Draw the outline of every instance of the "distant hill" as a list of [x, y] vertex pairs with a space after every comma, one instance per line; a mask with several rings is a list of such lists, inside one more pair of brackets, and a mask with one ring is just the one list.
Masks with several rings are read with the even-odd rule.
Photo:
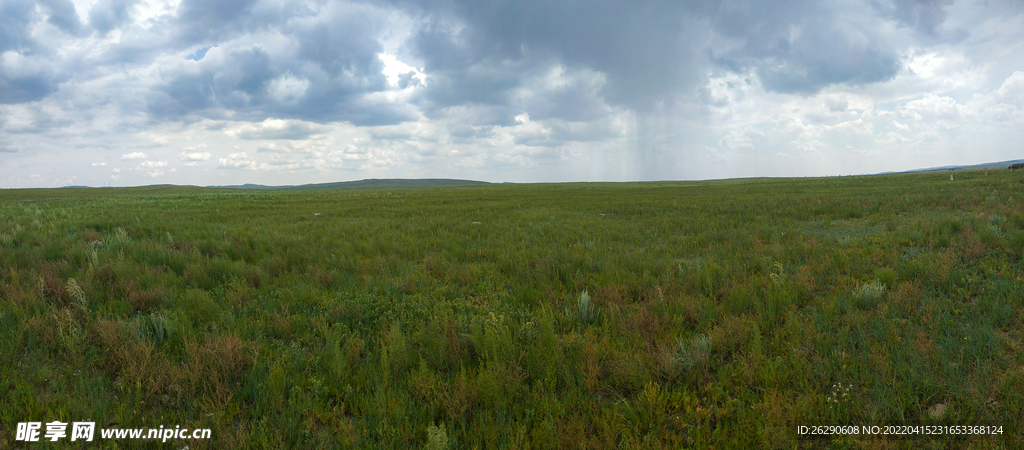
[[270, 190], [298, 190], [321, 189], [381, 189], [404, 188], [419, 188], [464, 185], [491, 184], [487, 182], [469, 180], [447, 179], [366, 179], [362, 180], [341, 182], [309, 184], [290, 186], [270, 186], [254, 184], [216, 186], [206, 186], [212, 188], [241, 189]]
[[[471, 180], [449, 179], [431, 179], [368, 179], [353, 181], [296, 185], [272, 186], [257, 184], [206, 186], [208, 188], [233, 189], [268, 190], [302, 190], [325, 189], [384, 189], [407, 188], [423, 188], [449, 186], [493, 184], [488, 182]], [[1012, 160], [970, 165], [953, 165], [906, 170], [897, 172], [891, 171], [878, 173], [878, 175], [903, 174], [940, 171], [959, 170], [1007, 169], [1010, 165], [1024, 163], [1024, 159]], [[143, 188], [194, 187], [165, 184], [158, 185], [138, 186]], [[74, 185], [62, 187], [76, 189], [89, 188], [89, 186]], [[514, 184], [509, 181], [496, 184]]]
[[937, 171], [962, 170], [981, 170], [986, 168], [991, 169], [1007, 169], [1010, 165], [1015, 164], [1024, 163], [1024, 159], [1020, 159], [1016, 160], [969, 165], [952, 165], [929, 168], [915, 169], [898, 172], [884, 172], [880, 174], [915, 173]]

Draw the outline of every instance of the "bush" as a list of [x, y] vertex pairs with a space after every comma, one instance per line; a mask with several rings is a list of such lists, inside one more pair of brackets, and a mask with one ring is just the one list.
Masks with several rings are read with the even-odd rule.
[[1020, 230], [1022, 231], [1018, 231], [1011, 236], [1008, 241], [1008, 249], [1014, 254], [1018, 256], [1024, 256], [1024, 230]]
[[863, 308], [868, 308], [876, 306], [884, 297], [886, 291], [886, 287], [882, 282], [875, 280], [873, 282], [861, 285], [853, 290], [853, 294], [856, 305]]
[[129, 324], [129, 328], [132, 333], [137, 339], [149, 341], [158, 346], [164, 342], [167, 337], [167, 319], [160, 315], [151, 313], [146, 315], [139, 315], [134, 317]]
[[679, 350], [676, 359], [676, 366], [680, 373], [684, 374], [690, 371], [704, 368], [709, 364], [712, 347], [712, 340], [706, 335], [702, 334], [689, 340], [677, 339]]
[[881, 268], [875, 270], [874, 275], [877, 281], [883, 285], [885, 289], [893, 289], [896, 287], [897, 279], [897, 274], [895, 270], [887, 267], [888, 268]]
[[989, 248], [999, 248], [1002, 244], [1002, 239], [1000, 235], [1001, 234], [996, 225], [984, 225], [979, 228], [977, 234], [979, 240]]
[[432, 425], [427, 428], [427, 441], [424, 448], [427, 450], [444, 450], [449, 447], [448, 438], [445, 426], [443, 424], [440, 426]]
[[594, 306], [591, 302], [588, 292], [585, 289], [580, 295], [578, 302], [578, 316], [577, 316], [581, 323], [586, 324], [592, 323], [596, 317]]

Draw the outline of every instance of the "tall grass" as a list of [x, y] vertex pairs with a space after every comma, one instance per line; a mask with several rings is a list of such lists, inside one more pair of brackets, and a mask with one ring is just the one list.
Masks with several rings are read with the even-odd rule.
[[[1024, 410], [1024, 269], [1024, 216], [1018, 205], [1024, 179], [1006, 170], [966, 173], [953, 182], [933, 174], [837, 178], [668, 183], [495, 185], [383, 190], [235, 191], [188, 188], [0, 190], [0, 424], [9, 431], [21, 420], [95, 420], [104, 426], [213, 428], [213, 441], [174, 442], [175, 448], [495, 448], [737, 448], [962, 446], [1020, 448]], [[1003, 435], [982, 437], [800, 439], [797, 425], [939, 424], [1003, 426]], [[12, 433], [0, 433], [0, 447], [14, 447]]]

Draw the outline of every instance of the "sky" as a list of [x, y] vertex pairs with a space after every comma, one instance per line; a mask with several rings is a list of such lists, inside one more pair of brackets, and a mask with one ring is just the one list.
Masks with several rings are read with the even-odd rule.
[[626, 181], [849, 175], [1024, 158], [1024, 2], [1013, 0], [660, 1], [558, 0], [491, 1], [485, 0], [297, 1], [285, 0], [0, 0], [0, 187], [127, 186], [158, 184], [222, 185], [247, 183], [286, 185], [378, 178], [452, 178], [502, 182]]

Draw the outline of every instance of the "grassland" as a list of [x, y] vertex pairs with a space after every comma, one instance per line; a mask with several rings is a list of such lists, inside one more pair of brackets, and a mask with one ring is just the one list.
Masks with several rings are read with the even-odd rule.
[[[95, 420], [100, 427], [212, 427], [212, 441], [175, 441], [173, 448], [662, 448], [1024, 448], [1024, 174], [1004, 171], [958, 173], [954, 182], [944, 173], [814, 179], [762, 179], [678, 183], [461, 186], [429, 189], [256, 191], [176, 188], [0, 190], [0, 448], [17, 447], [12, 430], [18, 421]], [[796, 435], [797, 425], [998, 425], [1004, 433], [985, 437], [852, 437], [811, 440]], [[155, 446], [126, 440], [99, 442], [99, 447]]]

